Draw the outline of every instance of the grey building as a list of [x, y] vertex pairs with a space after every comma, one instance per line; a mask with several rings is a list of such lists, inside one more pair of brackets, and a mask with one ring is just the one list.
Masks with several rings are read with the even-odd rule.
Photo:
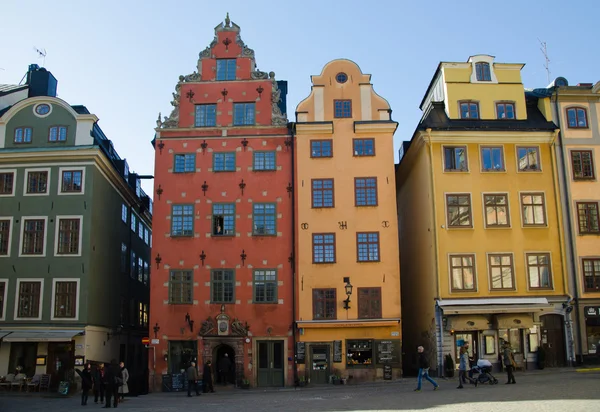
[[98, 118], [83, 106], [72, 106], [56, 96], [57, 79], [47, 70], [31, 64], [24, 86], [0, 85], [0, 375], [14, 373], [19, 366], [28, 377], [45, 374], [51, 376], [51, 386], [75, 378], [74, 369], [85, 362], [108, 362], [112, 359], [124, 360], [131, 374], [130, 390], [143, 392], [147, 365], [147, 351], [141, 341], [148, 332], [152, 200], [141, 189], [139, 176], [130, 172], [126, 161], [121, 159], [98, 125]]

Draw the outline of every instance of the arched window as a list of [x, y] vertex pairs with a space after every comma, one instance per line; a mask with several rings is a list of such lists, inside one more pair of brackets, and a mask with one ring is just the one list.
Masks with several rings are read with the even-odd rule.
[[588, 128], [587, 117], [587, 112], [585, 108], [577, 107], [567, 108], [567, 120], [569, 128]]
[[491, 76], [490, 67], [489, 63], [483, 62], [479, 62], [475, 64], [476, 74], [477, 81], [491, 81]]

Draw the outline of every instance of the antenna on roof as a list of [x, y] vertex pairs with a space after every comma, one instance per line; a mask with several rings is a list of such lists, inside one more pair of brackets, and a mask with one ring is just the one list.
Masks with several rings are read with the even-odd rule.
[[538, 37], [538, 40], [541, 46], [540, 49], [541, 50], [545, 60], [545, 62], [544, 66], [547, 73], [547, 80], [549, 84], [550, 82], [550, 70], [549, 66], [550, 60], [548, 56], [547, 49], [547, 45], [545, 41], [543, 43]]
[[37, 53], [39, 58], [43, 58], [43, 67], [45, 67], [45, 58], [47, 54], [46, 50], [44, 49], [39, 49], [35, 46], [33, 47], [36, 53]]

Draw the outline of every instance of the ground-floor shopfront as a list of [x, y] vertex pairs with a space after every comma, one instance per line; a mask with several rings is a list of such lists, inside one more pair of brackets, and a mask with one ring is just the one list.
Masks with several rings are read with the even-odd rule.
[[438, 328], [438, 362], [444, 362], [438, 366], [445, 369], [449, 360], [447, 354], [451, 355], [454, 368], [458, 368], [460, 348], [467, 344], [470, 358], [474, 361], [485, 359], [491, 362], [495, 371], [502, 370], [502, 359], [504, 343], [509, 343], [518, 368], [525, 370], [538, 368], [538, 348], [543, 347], [546, 357], [545, 367], [565, 367], [572, 356], [572, 343], [570, 323], [565, 318], [566, 314], [561, 303], [551, 304], [544, 298], [515, 298], [513, 299], [478, 299], [446, 300], [438, 302], [438, 314], [437, 318]]
[[330, 321], [297, 321], [298, 333], [298, 338], [295, 355], [299, 378], [311, 384], [326, 384], [335, 379], [345, 379], [356, 382], [390, 379], [396, 379], [402, 377], [402, 368], [401, 361], [402, 347], [400, 319], [384, 319], [386, 320]]
[[578, 352], [578, 361], [587, 364], [597, 365], [600, 364], [600, 299], [580, 299], [578, 303], [578, 309], [574, 314], [579, 317], [577, 322], [580, 335], [580, 344], [581, 348]]
[[[50, 375], [50, 389], [56, 389], [61, 381], [68, 381], [78, 387], [79, 377], [75, 372], [76, 368], [81, 369], [85, 363], [109, 363], [112, 359], [125, 361], [132, 379], [131, 389], [137, 393], [143, 393], [146, 389], [144, 385], [147, 365], [146, 354], [141, 343], [141, 337], [129, 337], [125, 334], [119, 333], [109, 329], [100, 327], [87, 326], [80, 328], [63, 328], [59, 329], [49, 328], [42, 329], [20, 328], [0, 329], [0, 376], [11, 374], [16, 374], [20, 371], [30, 378], [36, 375]], [[141, 385], [135, 384], [140, 381]]]

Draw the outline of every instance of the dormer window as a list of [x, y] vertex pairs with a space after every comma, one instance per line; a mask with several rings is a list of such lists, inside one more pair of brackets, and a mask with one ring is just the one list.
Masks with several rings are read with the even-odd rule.
[[568, 127], [571, 128], [588, 128], [587, 119], [587, 113], [585, 109], [580, 107], [572, 108], [567, 109], [567, 113]]
[[236, 80], [236, 59], [217, 59], [216, 81]]
[[476, 102], [461, 102], [460, 105], [460, 113], [461, 119], [479, 119], [479, 110], [478, 103]]
[[477, 81], [491, 81], [491, 76], [490, 67], [489, 63], [483, 62], [479, 62], [475, 64], [476, 74]]

